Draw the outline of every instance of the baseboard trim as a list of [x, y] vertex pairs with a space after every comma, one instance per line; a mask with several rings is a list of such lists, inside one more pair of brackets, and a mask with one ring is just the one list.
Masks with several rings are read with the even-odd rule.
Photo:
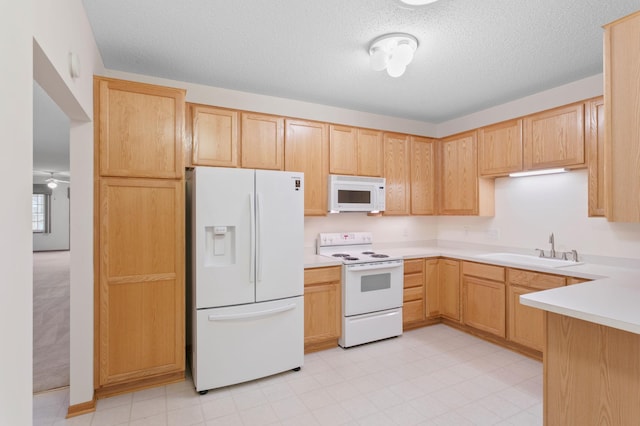
[[94, 412], [96, 408], [96, 397], [94, 392], [94, 396], [92, 400], [83, 403], [71, 405], [68, 408], [66, 419], [89, 413]]

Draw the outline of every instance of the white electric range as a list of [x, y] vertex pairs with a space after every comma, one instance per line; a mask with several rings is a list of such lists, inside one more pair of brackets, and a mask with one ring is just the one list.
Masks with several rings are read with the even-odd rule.
[[339, 340], [339, 345], [345, 348], [387, 338], [402, 335], [403, 271], [403, 259], [373, 250], [373, 237], [371, 232], [347, 232], [345, 233], [319, 233], [317, 241], [317, 254], [342, 260], [342, 334]]

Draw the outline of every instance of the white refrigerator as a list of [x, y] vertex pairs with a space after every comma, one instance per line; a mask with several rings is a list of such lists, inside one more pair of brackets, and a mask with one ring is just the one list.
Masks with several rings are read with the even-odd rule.
[[303, 365], [304, 337], [304, 273], [303, 250], [304, 226], [304, 173], [229, 168], [197, 167], [187, 176], [187, 186], [191, 269], [190, 284], [191, 364], [195, 387], [201, 394], [211, 389], [248, 381], [292, 369], [298, 369]]

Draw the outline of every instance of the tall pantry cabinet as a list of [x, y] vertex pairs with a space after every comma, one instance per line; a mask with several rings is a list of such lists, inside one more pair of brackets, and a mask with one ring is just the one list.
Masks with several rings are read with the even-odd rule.
[[94, 79], [95, 152], [94, 219], [95, 318], [94, 381], [97, 398], [183, 379], [185, 367], [184, 306], [184, 184], [183, 147], [185, 94], [184, 90], [98, 77]]

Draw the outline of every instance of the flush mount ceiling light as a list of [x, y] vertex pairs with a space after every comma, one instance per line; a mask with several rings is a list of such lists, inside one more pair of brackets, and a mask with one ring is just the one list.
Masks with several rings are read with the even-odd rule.
[[388, 74], [392, 77], [399, 77], [404, 73], [408, 64], [412, 61], [415, 52], [418, 46], [418, 41], [414, 36], [404, 33], [391, 33], [379, 37], [372, 41], [369, 50], [371, 68], [376, 71], [380, 71], [386, 69]]

